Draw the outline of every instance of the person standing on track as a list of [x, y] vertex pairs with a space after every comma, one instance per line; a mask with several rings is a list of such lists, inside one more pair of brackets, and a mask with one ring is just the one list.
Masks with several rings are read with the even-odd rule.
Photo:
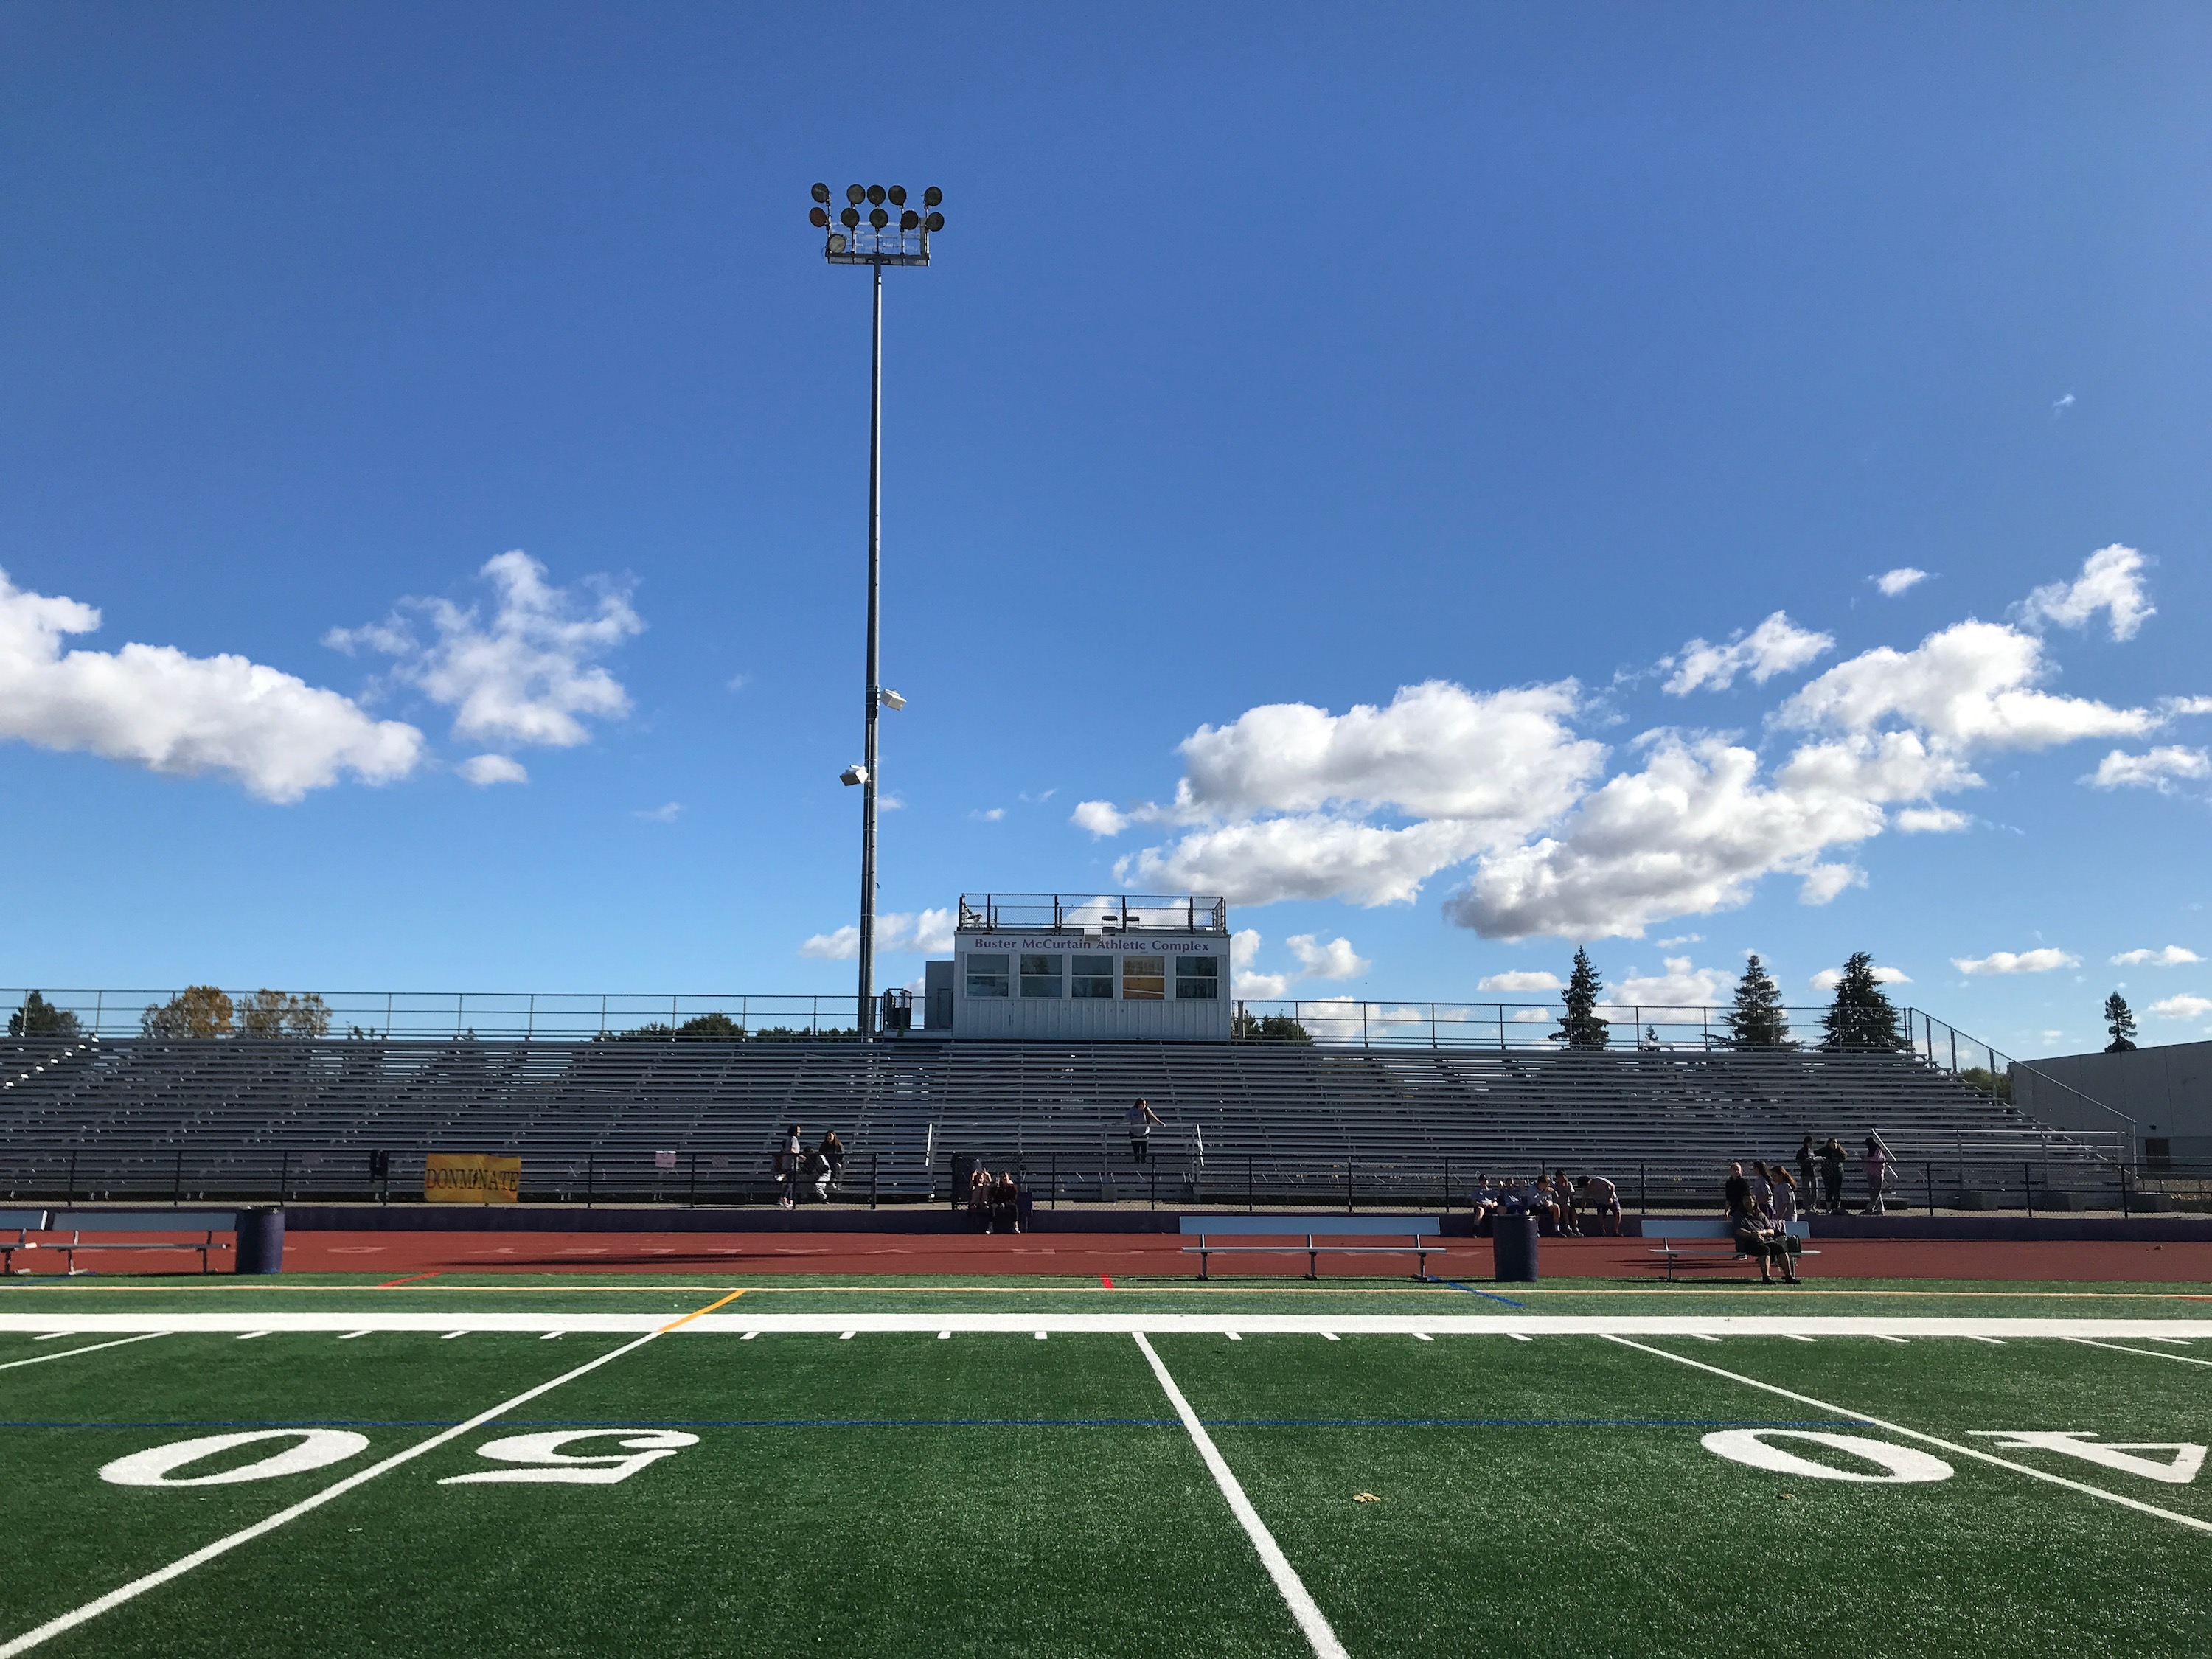
[[1164, 1127], [1163, 1121], [1149, 1105], [1146, 1100], [1140, 1097], [1125, 1112], [1125, 1124], [1129, 1140], [1133, 1159], [1140, 1165], [1148, 1163], [1149, 1137], [1152, 1127]]
[[1823, 1207], [1830, 1214], [1842, 1213], [1842, 1197], [1844, 1170], [1846, 1155], [1839, 1141], [1832, 1136], [1818, 1154], [1819, 1158]]
[[1798, 1191], [1803, 1195], [1803, 1202], [1808, 1208], [1817, 1206], [1815, 1178], [1817, 1155], [1813, 1135], [1808, 1132], [1803, 1138], [1796, 1155]]
[[1889, 1158], [1887, 1150], [1877, 1135], [1871, 1134], [1867, 1138], [1863, 1164], [1868, 1192], [1867, 1214], [1880, 1215], [1886, 1213], [1884, 1203], [1884, 1186]]

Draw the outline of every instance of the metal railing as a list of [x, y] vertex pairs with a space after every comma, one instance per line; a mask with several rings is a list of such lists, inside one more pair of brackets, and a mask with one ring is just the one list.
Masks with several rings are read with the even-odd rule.
[[2064, 1105], [2115, 1136], [2121, 1158], [2131, 1166], [2136, 1160], [2140, 1146], [2136, 1120], [2028, 1062], [2018, 1060], [1923, 1011], [1909, 1008], [1902, 1011], [1904, 1029], [1912, 1052], [1931, 1065], [1958, 1078], [2007, 1105], [2014, 1105], [2014, 1073], [2024, 1071], [2033, 1076], [2032, 1091], [2039, 1095], [2048, 1092], [2051, 1107]]
[[1227, 934], [1227, 900], [1217, 896], [1156, 896], [1080, 894], [963, 894], [959, 897], [957, 927], [960, 931], [1033, 930], [1063, 932], [1116, 932], [1174, 931]]
[[[1370, 1001], [1346, 997], [1314, 1000], [1236, 1000], [1237, 1040], [1263, 1042], [1310, 1040], [1316, 1045], [1464, 1048], [1558, 1053], [1569, 1046], [1557, 1038], [1563, 1011], [1559, 1002]], [[1607, 1027], [1601, 1046], [1609, 1049], [1672, 1053], [1731, 1050], [1735, 1047], [1726, 1020], [1730, 1008], [1719, 1005], [1667, 1006], [1604, 1002], [1594, 1011]], [[1783, 1010], [1791, 1034], [1790, 1046], [1810, 1049], [1820, 1047], [1821, 1006], [1793, 1006]], [[1917, 1013], [1899, 1010], [1900, 1026]]]
[[[342, 991], [316, 994], [326, 1029], [321, 1033], [287, 1030], [282, 1035], [325, 1035], [331, 1037], [590, 1039], [658, 1030], [681, 1033], [687, 1024], [717, 1015], [751, 1036], [793, 1034], [824, 1037], [853, 1036], [856, 998], [853, 995], [709, 994], [532, 994], [525, 993]], [[170, 1006], [182, 989], [40, 989], [46, 1006], [75, 1019], [78, 1034], [102, 1037], [135, 1037], [143, 1034], [147, 1013]], [[0, 989], [0, 1012], [21, 1008], [30, 991]], [[222, 1028], [193, 1035], [245, 1036], [234, 1013]], [[226, 990], [234, 1010], [249, 1006], [256, 992]]]

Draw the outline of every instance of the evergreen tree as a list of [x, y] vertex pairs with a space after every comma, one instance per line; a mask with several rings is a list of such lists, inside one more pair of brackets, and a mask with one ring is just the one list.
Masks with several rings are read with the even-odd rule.
[[1561, 996], [1565, 1009], [1559, 1020], [1559, 1029], [1549, 1036], [1551, 1041], [1565, 1042], [1571, 1048], [1604, 1048], [1608, 1041], [1608, 1023], [1596, 1015], [1595, 1009], [1605, 989], [1585, 948], [1577, 947], [1569, 982]]
[[1751, 953], [1735, 991], [1733, 1004], [1723, 1018], [1730, 1034], [1729, 1045], [1736, 1049], [1793, 1048], [1780, 989], [1756, 953]]
[[7, 1034], [11, 1037], [38, 1036], [74, 1037], [80, 1034], [80, 1023], [76, 1014], [47, 1003], [38, 990], [30, 990], [18, 1009], [9, 1015]]
[[1821, 1020], [1824, 1048], [1895, 1050], [1904, 1047], [1899, 1027], [1899, 1015], [1876, 979], [1870, 953], [1861, 951], [1853, 953], [1844, 963], [1832, 1005]]
[[2110, 1053], [2132, 1052], [2136, 1049], [2136, 1024], [2132, 1012], [2124, 999], [2116, 991], [2108, 996], [2104, 1006], [2104, 1016], [2112, 1040], [2104, 1052]]

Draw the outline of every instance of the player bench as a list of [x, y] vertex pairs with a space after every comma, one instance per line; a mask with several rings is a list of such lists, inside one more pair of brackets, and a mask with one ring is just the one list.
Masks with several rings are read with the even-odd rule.
[[[1672, 1282], [1678, 1268], [1696, 1269], [1731, 1267], [1748, 1258], [1737, 1246], [1732, 1224], [1726, 1219], [1702, 1218], [1646, 1218], [1642, 1222], [1642, 1237], [1659, 1242], [1648, 1252], [1663, 1264], [1665, 1279]], [[1779, 1224], [1787, 1236], [1802, 1241], [1810, 1239], [1809, 1224], [1801, 1219]], [[1802, 1249], [1800, 1257], [1819, 1255], [1816, 1250]]]
[[[48, 1212], [42, 1209], [0, 1208], [0, 1273], [13, 1271], [13, 1255], [17, 1250], [38, 1248], [29, 1236], [46, 1230]], [[10, 1231], [15, 1236], [11, 1238], [3, 1236]]]
[[[234, 1249], [234, 1241], [216, 1239], [217, 1233], [236, 1234], [239, 1221], [235, 1211], [192, 1211], [173, 1210], [125, 1211], [82, 1210], [52, 1212], [45, 1231], [51, 1234], [70, 1233], [69, 1242], [24, 1247], [52, 1249], [64, 1255], [65, 1273], [76, 1273], [75, 1257], [82, 1252], [166, 1250], [198, 1252], [204, 1273], [210, 1271], [209, 1256], [215, 1249]], [[161, 1238], [118, 1240], [84, 1237], [112, 1233], [168, 1235]]]
[[[1312, 1215], [1187, 1215], [1181, 1218], [1180, 1232], [1199, 1241], [1181, 1252], [1200, 1256], [1200, 1279], [1207, 1279], [1212, 1254], [1306, 1255], [1309, 1261], [1308, 1279], [1317, 1279], [1319, 1255], [1413, 1255], [1417, 1261], [1415, 1278], [1426, 1278], [1425, 1258], [1429, 1253], [1443, 1253], [1443, 1243], [1427, 1242], [1439, 1234], [1439, 1221], [1435, 1216], [1360, 1216], [1316, 1214]], [[1304, 1243], [1223, 1244], [1209, 1242], [1220, 1237], [1298, 1238]], [[1346, 1245], [1316, 1241], [1346, 1237], [1405, 1239], [1405, 1243]]]

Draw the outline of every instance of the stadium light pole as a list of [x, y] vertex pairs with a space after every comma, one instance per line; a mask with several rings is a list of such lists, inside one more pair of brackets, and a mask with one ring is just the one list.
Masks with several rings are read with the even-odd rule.
[[824, 260], [832, 265], [865, 265], [872, 268], [872, 311], [863, 761], [841, 773], [842, 782], [862, 789], [863, 808], [856, 1025], [861, 1041], [876, 1036], [873, 962], [878, 775], [878, 719], [882, 707], [902, 708], [904, 700], [880, 684], [880, 457], [883, 337], [883, 273], [885, 266], [928, 267], [931, 234], [943, 228], [942, 191], [933, 185], [923, 191], [920, 210], [909, 206], [905, 187], [852, 185], [833, 225], [830, 188], [818, 181], [812, 187], [810, 223], [826, 233]]

